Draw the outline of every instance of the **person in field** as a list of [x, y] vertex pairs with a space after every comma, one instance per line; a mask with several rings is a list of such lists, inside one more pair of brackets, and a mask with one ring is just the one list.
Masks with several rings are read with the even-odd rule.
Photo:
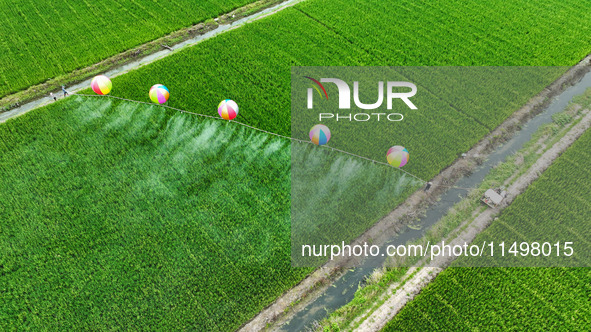
[[51, 92], [50, 93], [50, 97], [55, 101], [57, 101], [57, 97]]
[[62, 90], [65, 98], [67, 96], [68, 94], [68, 93], [65, 88], [65, 85], [62, 85]]

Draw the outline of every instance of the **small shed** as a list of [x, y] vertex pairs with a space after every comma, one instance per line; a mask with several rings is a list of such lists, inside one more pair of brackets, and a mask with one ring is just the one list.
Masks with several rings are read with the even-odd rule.
[[499, 190], [496, 191], [492, 189], [488, 189], [484, 194], [482, 200], [487, 205], [492, 208], [497, 207], [505, 197], [506, 195], [507, 194], [503, 191]]

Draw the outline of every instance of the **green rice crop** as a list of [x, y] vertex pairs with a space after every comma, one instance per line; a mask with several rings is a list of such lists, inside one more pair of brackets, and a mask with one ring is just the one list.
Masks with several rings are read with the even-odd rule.
[[[472, 268], [454, 267], [445, 270], [396, 316], [383, 331], [468, 330], [505, 330], [526, 328], [530, 330], [588, 330], [591, 326], [591, 289], [590, 285], [591, 273], [590, 268]], [[591, 160], [591, 132], [588, 131], [572, 146], [520, 196], [511, 204], [493, 224], [475, 239], [475, 244], [490, 239], [524, 242], [533, 242], [549, 236], [560, 237], [563, 241], [588, 242], [591, 211], [591, 172], [587, 166]], [[588, 264], [589, 252], [577, 252], [571, 257], [580, 267]], [[519, 257], [523, 264], [533, 264], [534, 256]], [[498, 254], [493, 260], [503, 259], [507, 265], [507, 257], [499, 259]]]
[[[307, 0], [271, 16], [208, 40], [154, 63], [114, 79], [113, 95], [147, 101], [149, 87], [157, 83], [166, 85], [171, 91], [170, 106], [216, 116], [219, 101], [226, 98], [234, 99], [242, 109], [237, 120], [256, 127], [284, 135], [291, 135], [290, 92], [290, 70], [292, 66], [385, 66], [474, 65], [569, 66], [575, 64], [591, 51], [591, 29], [586, 23], [590, 17], [588, 11], [578, 11], [579, 2], [559, 7], [561, 12], [571, 13], [570, 17], [552, 16], [557, 10], [548, 5], [526, 11], [517, 11], [510, 17], [515, 20], [528, 20], [535, 13], [539, 28], [526, 31], [520, 28], [495, 30], [483, 36], [483, 31], [506, 21], [505, 17], [476, 15], [482, 6], [475, 4], [449, 6], [446, 2], [422, 3], [411, 1], [387, 5], [383, 2], [331, 1]], [[413, 160], [406, 169], [425, 178], [431, 178], [502, 122], [528, 99], [554, 80], [556, 75], [544, 81], [517, 89], [502, 100], [504, 107], [491, 107], [479, 101], [464, 104], [459, 111], [445, 104], [438, 112], [416, 112], [417, 121], [405, 121], [388, 140], [403, 143], [413, 155]], [[423, 16], [421, 9], [438, 12], [436, 17], [428, 16], [424, 20], [441, 20], [438, 30], [417, 21], [416, 16]], [[477, 17], [469, 20], [470, 24], [461, 30], [452, 18], [464, 16]], [[552, 31], [554, 38], [548, 38], [549, 29], [557, 24], [556, 19], [569, 21]], [[533, 52], [543, 45], [545, 54], [537, 56]], [[512, 49], [510, 58], [498, 49]], [[407, 30], [418, 25], [422, 26], [418, 32]], [[511, 9], [527, 5], [518, 1]], [[465, 41], [478, 40], [477, 46]], [[454, 45], [454, 50], [448, 50], [449, 45]], [[568, 47], [562, 47], [568, 39]]]
[[450, 268], [442, 272], [433, 283], [425, 289], [396, 316], [382, 331], [404, 331], [453, 330], [457, 331], [482, 330], [573, 330], [581, 331], [588, 330], [591, 325], [590, 316], [591, 308], [589, 304], [591, 272], [590, 268]]
[[[231, 330], [238, 327], [310, 272], [311, 268], [293, 268], [290, 256], [292, 157], [290, 141], [222, 120], [209, 119], [160, 107], [100, 97], [75, 96], [22, 116], [0, 126], [0, 195], [0, 210], [3, 217], [0, 221], [0, 307], [5, 309], [0, 316], [0, 329], [22, 326], [35, 330], [48, 326], [67, 330], [92, 329], [154, 329]], [[350, 241], [417, 188], [417, 181], [390, 168], [309, 144], [296, 143], [299, 162], [315, 162], [324, 167], [314, 168], [316, 178], [304, 183], [311, 199], [303, 202], [300, 209], [322, 219], [322, 211], [336, 212], [323, 223], [341, 223], [330, 239]], [[365, 189], [363, 199], [359, 201], [354, 185]]]
[[254, 1], [248, 0], [202, 0], [198, 1], [182, 0], [162, 1], [134, 0], [107, 1], [103, 0], [83, 1], [22, 1], [0, 0], [0, 68], [0, 97], [42, 82], [46, 80], [93, 64], [112, 56], [180, 29], [220, 15]]
[[0, 125], [0, 209], [2, 217], [0, 226], [0, 329], [7, 330], [17, 327], [39, 330], [49, 327], [61, 330], [101, 329], [152, 330], [156, 329], [231, 330], [236, 328], [288, 288], [294, 286], [310, 269], [292, 269], [290, 263], [289, 142], [229, 123], [179, 113], [159, 107], [102, 99], [74, 97]]

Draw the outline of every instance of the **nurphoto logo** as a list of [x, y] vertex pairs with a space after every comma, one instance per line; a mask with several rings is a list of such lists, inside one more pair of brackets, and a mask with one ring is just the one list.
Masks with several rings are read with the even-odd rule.
[[[359, 81], [353, 81], [353, 102], [358, 109], [365, 110], [375, 110], [381, 108], [386, 98], [386, 110], [392, 110], [394, 99], [400, 99], [409, 109], [416, 110], [416, 105], [409, 99], [417, 93], [417, 88], [415, 84], [409, 82], [395, 81], [378, 81], [378, 95], [376, 103], [367, 104], [360, 101], [359, 92]], [[343, 80], [336, 78], [321, 78], [319, 81], [311, 77], [304, 76], [316, 84], [307, 89], [307, 109], [314, 109], [314, 89], [322, 99], [330, 100], [323, 83], [330, 83], [335, 84], [338, 90], [338, 109], [345, 110], [351, 109], [351, 89], [348, 83]], [[390, 121], [402, 121], [403, 115], [399, 113], [350, 113], [347, 115], [336, 113], [319, 113], [319, 121], [330, 119], [338, 120], [360, 121], [364, 122], [376, 117], [379, 122], [383, 117]], [[409, 88], [411, 91], [405, 92], [397, 91], [396, 88]], [[387, 90], [384, 93], [384, 84]]]

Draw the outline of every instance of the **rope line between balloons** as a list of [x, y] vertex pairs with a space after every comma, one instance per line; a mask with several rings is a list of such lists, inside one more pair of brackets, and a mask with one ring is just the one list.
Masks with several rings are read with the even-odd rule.
[[[109, 95], [100, 95], [78, 94], [74, 93], [71, 95], [87, 97], [105, 97], [136, 103], [163, 107], [183, 113], [199, 116], [212, 119], [221, 120], [234, 123], [257, 131], [289, 140], [301, 143], [315, 144], [311, 141], [303, 140], [283, 135], [257, 128], [241, 122], [233, 120], [225, 120], [219, 117], [203, 114], [188, 111], [165, 105], [158, 105], [158, 104], [135, 100]], [[407, 171], [384, 162], [379, 161], [343, 150], [326, 145], [317, 145], [320, 147], [329, 149], [352, 156], [369, 161], [375, 164], [379, 164], [393, 168], [406, 174], [420, 181], [425, 184], [429, 182]], [[439, 186], [456, 189], [471, 190], [476, 188], [466, 188], [437, 184]]]

